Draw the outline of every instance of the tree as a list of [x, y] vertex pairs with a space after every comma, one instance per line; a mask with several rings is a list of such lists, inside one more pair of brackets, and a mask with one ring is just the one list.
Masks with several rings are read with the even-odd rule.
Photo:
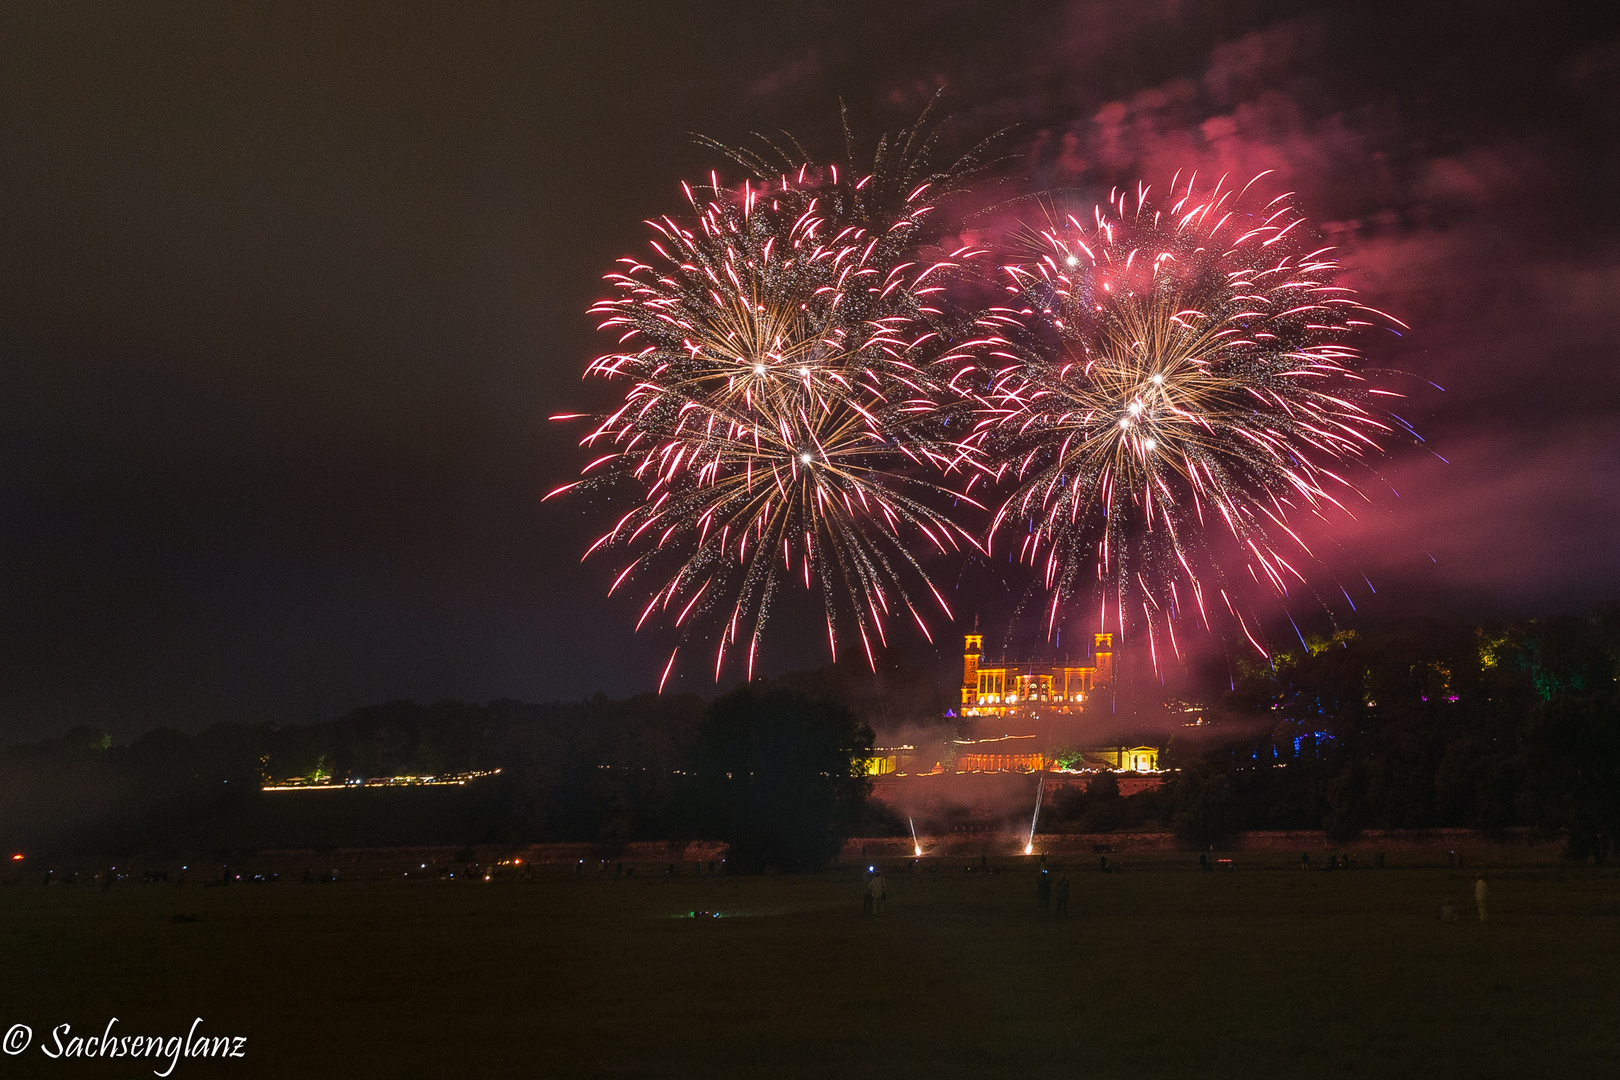
[[1230, 767], [1223, 762], [1202, 761], [1186, 767], [1171, 783], [1173, 804], [1172, 827], [1179, 841], [1187, 847], [1199, 849], [1224, 843], [1242, 829], [1241, 805], [1236, 795]]
[[1543, 770], [1542, 825], [1567, 828], [1567, 856], [1580, 860], [1591, 858], [1600, 864], [1620, 846], [1620, 694], [1557, 695], [1545, 705], [1536, 723], [1535, 737]]
[[705, 830], [730, 844], [728, 859], [731, 868], [755, 873], [770, 867], [791, 872], [819, 869], [832, 860], [859, 823], [869, 787], [862, 760], [871, 753], [872, 732], [846, 708], [826, 698], [816, 699], [784, 689], [762, 690], [750, 684], [714, 701], [699, 730], [694, 763]]

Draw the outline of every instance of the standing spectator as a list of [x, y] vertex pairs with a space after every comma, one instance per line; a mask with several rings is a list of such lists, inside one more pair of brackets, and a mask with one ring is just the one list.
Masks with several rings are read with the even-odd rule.
[[1479, 920], [1484, 923], [1487, 919], [1487, 905], [1488, 887], [1485, 880], [1482, 876], [1476, 880], [1474, 891]]
[[1050, 906], [1052, 890], [1052, 882], [1048, 871], [1042, 870], [1038, 876], [1037, 892], [1038, 909], [1043, 913], [1049, 910]]
[[1071, 886], [1070, 881], [1066, 874], [1062, 874], [1056, 884], [1056, 914], [1061, 917], [1067, 917]]
[[882, 873], [878, 872], [874, 874], [869, 884], [869, 891], [873, 910], [873, 914], [881, 914], [886, 897], [886, 881]]

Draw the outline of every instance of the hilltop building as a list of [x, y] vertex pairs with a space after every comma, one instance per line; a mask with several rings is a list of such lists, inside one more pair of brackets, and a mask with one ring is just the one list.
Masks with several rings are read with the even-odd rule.
[[1073, 665], [1058, 661], [1002, 661], [998, 664], [985, 664], [980, 633], [966, 634], [961, 705], [962, 717], [1013, 717], [1032, 714], [1067, 715], [1080, 713], [1087, 696], [1111, 683], [1113, 672], [1112, 633], [1097, 633], [1094, 637], [1093, 657], [1089, 664]]
[[[1111, 633], [1095, 633], [1090, 662], [1077, 664], [1064, 661], [1006, 661], [985, 663], [980, 633], [966, 634], [960, 716], [979, 720], [977, 733], [954, 739], [950, 747], [920, 747], [912, 745], [877, 747], [861, 764], [869, 777], [929, 776], [944, 773], [1029, 773], [1106, 770], [1149, 773], [1159, 771], [1157, 746], [1083, 745], [1075, 752], [1074, 745], [1085, 741], [1080, 720], [1089, 697], [1109, 687], [1114, 677], [1114, 653]], [[1058, 717], [1072, 717], [1074, 722], [1053, 727]]]

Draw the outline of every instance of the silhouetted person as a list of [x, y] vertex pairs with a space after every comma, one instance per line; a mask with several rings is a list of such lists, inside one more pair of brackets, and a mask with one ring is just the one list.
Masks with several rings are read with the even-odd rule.
[[307, 884], [315, 883], [311, 867], [306, 866], [305, 870], [302, 877], [302, 883]]
[[1109, 872], [1108, 859], [1106, 855], [1100, 856], [1100, 864], [1099, 868], [1101, 872], [1105, 874]]
[[1067, 917], [1071, 886], [1069, 879], [1065, 873], [1059, 877], [1055, 887], [1056, 897], [1056, 912], [1058, 916]]
[[1037, 886], [1037, 895], [1038, 909], [1042, 912], [1046, 912], [1050, 907], [1052, 888], [1052, 882], [1048, 871], [1043, 871], [1039, 874]]
[[1475, 882], [1474, 893], [1479, 919], [1482, 923], [1487, 920], [1487, 907], [1488, 887], [1485, 878], [1481, 877]]
[[1206, 871], [1210, 870], [1210, 863], [1208, 858], [1205, 853], [1200, 853], [1199, 858], [1199, 866], [1200, 870]]
[[873, 909], [873, 914], [881, 914], [886, 897], [886, 880], [880, 871], [873, 876], [868, 886], [872, 901]]
[[105, 893], [111, 889], [115, 880], [116, 874], [114, 869], [110, 868], [103, 873], [103, 886], [102, 891]]

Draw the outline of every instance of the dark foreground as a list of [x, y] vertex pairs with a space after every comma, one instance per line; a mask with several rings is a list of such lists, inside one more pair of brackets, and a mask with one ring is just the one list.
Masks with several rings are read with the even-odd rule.
[[[1100, 875], [1090, 859], [1069, 864], [1074, 894], [1067, 920], [1038, 913], [1032, 859], [1002, 859], [1002, 873], [964, 872], [963, 863], [890, 867], [887, 910], [863, 917], [858, 870], [806, 878], [668, 877], [663, 866], [642, 866], [630, 877], [542, 868], [532, 880], [397, 881], [306, 885], [286, 873], [279, 883], [215, 888], [136, 884], [44, 888], [30, 875], [0, 889], [6, 944], [0, 1026], [31, 1025], [33, 1046], [0, 1062], [2, 1076], [153, 1076], [153, 1062], [50, 1060], [39, 1051], [55, 1024], [98, 1035], [115, 1015], [119, 1034], [185, 1034], [197, 1016], [207, 1032], [249, 1037], [241, 1060], [181, 1060], [170, 1075], [409, 1077], [769, 1076], [1436, 1077], [1614, 1076], [1620, 1068], [1620, 871], [1546, 866], [1489, 868], [1490, 920], [1481, 925], [1473, 908], [1474, 871], [1420, 866], [1301, 873], [1294, 858], [1252, 859], [1235, 872], [1200, 873], [1186, 855], [1136, 857], [1122, 874]], [[1459, 916], [1453, 925], [1435, 918], [1448, 898]], [[695, 910], [720, 911], [719, 919], [681, 917]]]

